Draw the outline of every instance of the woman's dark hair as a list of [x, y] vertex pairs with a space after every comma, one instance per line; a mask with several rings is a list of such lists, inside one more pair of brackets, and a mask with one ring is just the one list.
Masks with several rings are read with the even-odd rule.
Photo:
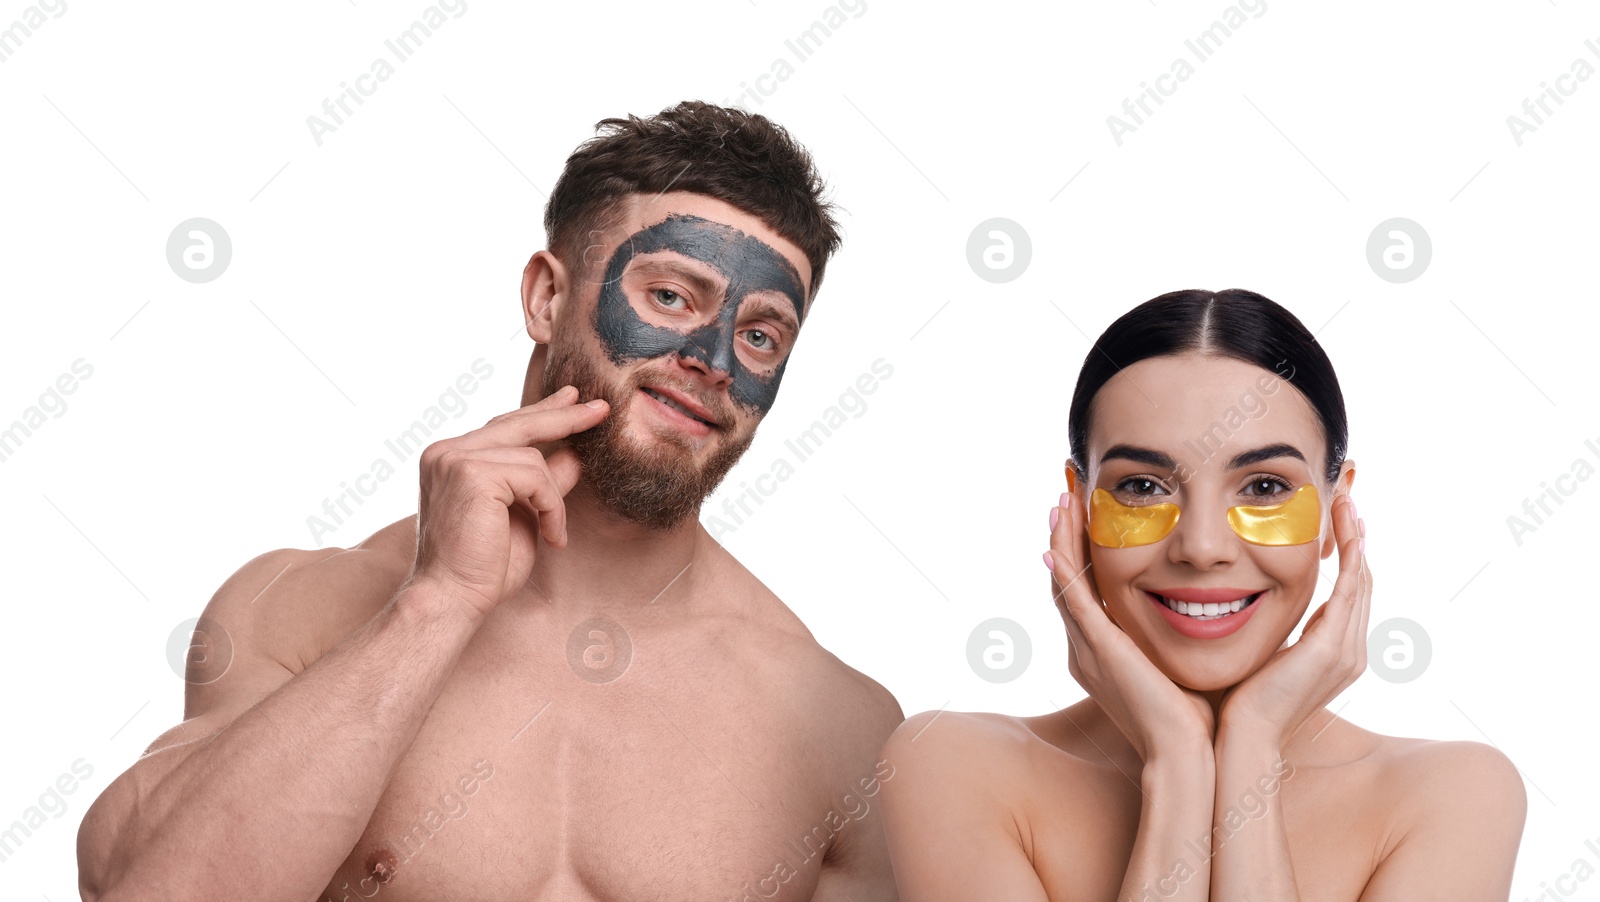
[[1166, 293], [1141, 304], [1114, 321], [1095, 342], [1082, 366], [1069, 411], [1069, 437], [1073, 462], [1080, 474], [1087, 475], [1088, 422], [1092, 401], [1103, 385], [1120, 370], [1144, 359], [1191, 352], [1233, 358], [1259, 366], [1288, 381], [1299, 390], [1320, 417], [1326, 444], [1326, 483], [1336, 480], [1347, 450], [1348, 426], [1342, 394], [1333, 367], [1312, 333], [1292, 313], [1266, 297], [1244, 289], [1229, 289], [1217, 292], [1193, 289]]

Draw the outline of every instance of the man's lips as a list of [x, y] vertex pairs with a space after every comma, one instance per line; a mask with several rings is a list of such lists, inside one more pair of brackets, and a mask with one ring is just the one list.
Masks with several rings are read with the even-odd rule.
[[642, 386], [641, 390], [663, 403], [694, 419], [698, 420], [715, 429], [719, 424], [706, 408], [681, 392], [662, 386]]

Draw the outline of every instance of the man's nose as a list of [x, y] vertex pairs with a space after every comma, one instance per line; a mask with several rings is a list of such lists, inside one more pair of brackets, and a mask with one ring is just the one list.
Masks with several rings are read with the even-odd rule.
[[734, 363], [734, 343], [736, 336], [734, 325], [718, 321], [701, 327], [688, 334], [684, 347], [680, 351], [680, 357], [687, 361], [691, 360], [699, 363], [714, 377], [726, 378], [731, 376]]

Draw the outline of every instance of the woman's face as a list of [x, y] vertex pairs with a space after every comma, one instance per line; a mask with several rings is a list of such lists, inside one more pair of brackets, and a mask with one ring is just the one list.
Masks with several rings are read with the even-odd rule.
[[[1319, 587], [1318, 563], [1336, 550], [1329, 511], [1335, 494], [1348, 491], [1354, 475], [1353, 461], [1345, 461], [1333, 487], [1324, 482], [1325, 437], [1319, 419], [1307, 399], [1286, 379], [1292, 372], [1274, 373], [1238, 359], [1187, 354], [1146, 359], [1124, 369], [1104, 385], [1094, 399], [1089, 418], [1088, 472], [1074, 490], [1086, 510], [1093, 489], [1104, 489], [1124, 506], [1176, 503], [1181, 513], [1170, 534], [1149, 544], [1113, 548], [1090, 543], [1091, 576], [1109, 615], [1158, 667], [1178, 684], [1199, 691], [1222, 689], [1244, 680], [1280, 649], [1313, 600], [1331, 591], [1331, 579]], [[1238, 506], [1267, 507], [1287, 502], [1296, 489], [1313, 484], [1320, 500], [1320, 532], [1314, 540], [1300, 545], [1260, 545], [1245, 541], [1230, 526], [1228, 509]], [[1165, 605], [1158, 596], [1205, 595], [1204, 590], [1226, 590], [1215, 595], [1256, 599], [1240, 612], [1201, 626]], [[1224, 632], [1230, 620], [1239, 624], [1225, 635], [1200, 638], [1199, 632]]]

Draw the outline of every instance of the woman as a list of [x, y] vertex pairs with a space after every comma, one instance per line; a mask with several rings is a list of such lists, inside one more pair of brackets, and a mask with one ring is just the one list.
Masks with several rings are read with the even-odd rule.
[[[1371, 578], [1364, 559], [1364, 526], [1356, 515], [1342, 395], [1328, 358], [1296, 317], [1260, 294], [1236, 290], [1171, 292], [1144, 303], [1112, 324], [1087, 354], [1069, 411], [1068, 491], [1051, 511], [1047, 565], [1070, 640], [1069, 671], [1089, 697], [1058, 712], [1034, 717], [928, 711], [905, 721], [885, 747], [896, 778], [884, 782], [883, 812], [901, 900], [1269, 900], [1506, 899], [1527, 805], [1520, 775], [1491, 745], [1386, 737], [1361, 729], [1324, 708], [1364, 671]], [[1325, 597], [1292, 648], [1285, 643], [1315, 596]], [[1319, 583], [1319, 561], [1338, 551], [1338, 579]]]

